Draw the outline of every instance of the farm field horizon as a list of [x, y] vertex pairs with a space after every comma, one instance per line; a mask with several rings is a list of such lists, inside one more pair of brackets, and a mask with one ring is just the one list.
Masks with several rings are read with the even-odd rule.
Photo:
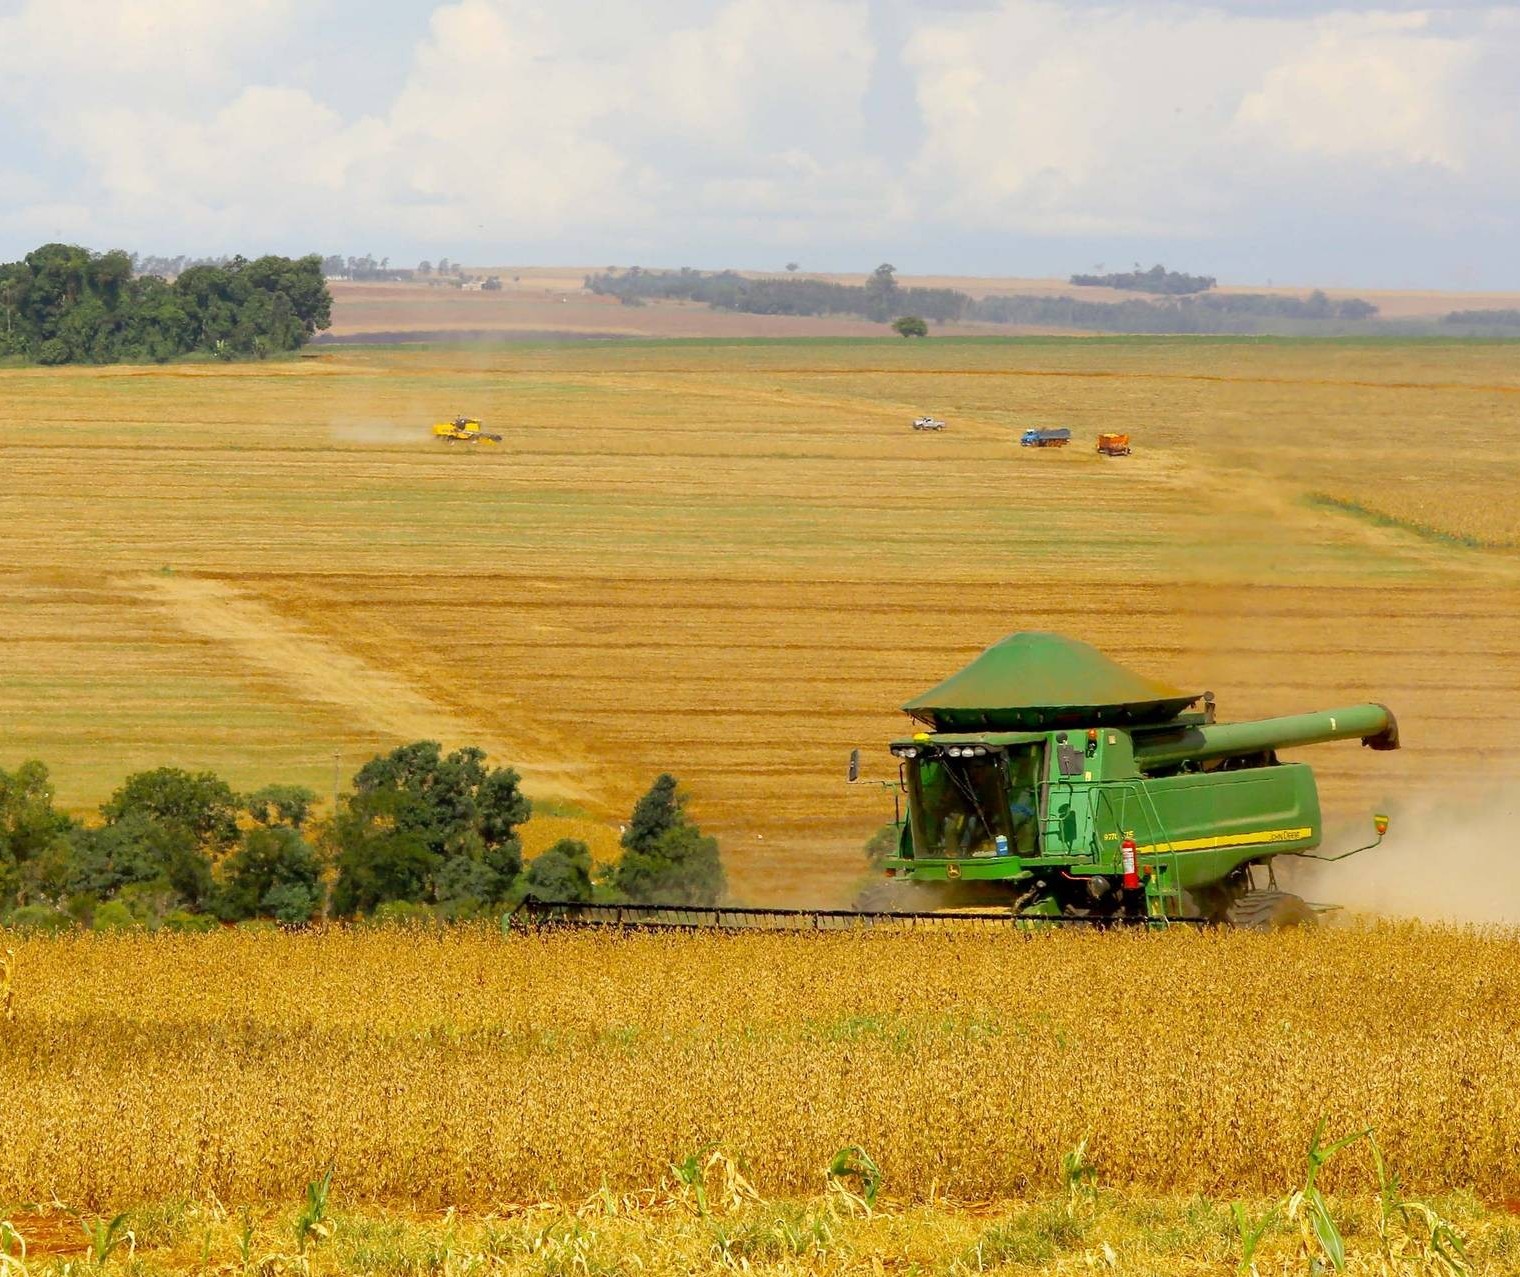
[[[1520, 679], [1520, 473], [1502, 454], [1520, 406], [1514, 343], [1103, 338], [907, 342], [892, 339], [322, 348], [290, 363], [0, 370], [0, 535], [5, 543], [1, 766], [42, 758], [68, 807], [86, 813], [133, 770], [164, 764], [216, 770], [239, 787], [298, 780], [325, 794], [372, 753], [420, 736], [480, 746], [519, 770], [546, 814], [528, 826], [529, 849], [575, 830], [608, 856], [631, 803], [661, 770], [679, 776], [704, 827], [719, 836], [735, 897], [757, 903], [840, 903], [862, 873], [861, 843], [893, 813], [888, 792], [843, 784], [846, 753], [861, 746], [869, 779], [894, 776], [884, 744], [908, 725], [896, 707], [1010, 631], [1049, 628], [1092, 642], [1134, 669], [1219, 698], [1221, 717], [1247, 717], [1379, 700], [1398, 713], [1406, 749], [1392, 757], [1337, 745], [1313, 751], [1332, 837], [1381, 805], [1419, 818], [1509, 782], [1520, 759], [1520, 720], [1506, 710]], [[479, 416], [506, 441], [480, 452], [434, 444], [427, 427], [458, 412]], [[1076, 444], [1054, 453], [1018, 449], [1015, 434], [1031, 425], [1070, 425]], [[1096, 457], [1091, 438], [1113, 428], [1134, 435], [1133, 457]], [[925, 412], [950, 422], [943, 435], [914, 434], [907, 422]]]
[[[639, 307], [624, 307], [616, 297], [584, 291], [584, 280], [608, 267], [468, 267], [477, 279], [495, 275], [502, 288], [490, 291], [464, 290], [441, 283], [332, 281], [334, 302], [333, 325], [318, 343], [375, 340], [462, 340], [470, 338], [577, 340], [591, 338], [744, 338], [875, 337], [883, 326], [855, 315], [769, 315], [715, 309], [699, 302], [663, 300]], [[1520, 293], [1336, 288], [1321, 289], [1334, 301], [1356, 297], [1376, 305], [1382, 320], [1437, 320], [1454, 309], [1504, 310], [1520, 306]], [[974, 297], [1077, 297], [1084, 301], [1111, 304], [1134, 299], [1135, 293], [1101, 286], [1074, 286], [1064, 279], [900, 275], [903, 287], [952, 288]], [[1005, 337], [1010, 334], [1059, 330], [962, 320], [935, 327], [936, 335]], [[1242, 294], [1303, 297], [1315, 286], [1223, 285], [1210, 292], [1221, 297]], [[804, 272], [786, 277], [860, 286], [865, 275]], [[740, 271], [748, 279], [774, 277], [776, 272]]]

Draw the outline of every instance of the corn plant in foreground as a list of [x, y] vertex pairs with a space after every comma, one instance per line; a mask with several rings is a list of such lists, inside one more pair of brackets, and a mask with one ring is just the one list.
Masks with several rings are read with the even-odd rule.
[[1320, 1173], [1333, 1155], [1362, 1142], [1368, 1147], [1378, 1181], [1380, 1217], [1377, 1229], [1382, 1272], [1390, 1277], [1407, 1273], [1428, 1274], [1432, 1277], [1467, 1277], [1471, 1270], [1464, 1243], [1454, 1226], [1428, 1205], [1406, 1199], [1371, 1130], [1358, 1131], [1327, 1144], [1322, 1143], [1326, 1122], [1322, 1117], [1310, 1138], [1305, 1183], [1270, 1208], [1253, 1224], [1241, 1203], [1232, 1204], [1232, 1215], [1240, 1238], [1241, 1256], [1238, 1272], [1244, 1277], [1258, 1277], [1255, 1255], [1264, 1235], [1281, 1220], [1296, 1227], [1300, 1251], [1310, 1277], [1329, 1271], [1340, 1272], [1346, 1268], [1346, 1241], [1319, 1184]]
[[103, 1266], [123, 1243], [128, 1247], [129, 1252], [135, 1249], [135, 1237], [128, 1225], [130, 1216], [124, 1212], [107, 1219], [86, 1220], [81, 1219], [80, 1223], [87, 1240], [89, 1256], [97, 1266]]
[[851, 1211], [858, 1210], [869, 1216], [875, 1206], [882, 1184], [882, 1172], [869, 1154], [858, 1145], [851, 1145], [837, 1150], [824, 1172], [827, 1190]]
[[330, 1165], [323, 1175], [307, 1183], [303, 1208], [298, 1214], [294, 1226], [298, 1252], [304, 1254], [309, 1244], [326, 1238], [332, 1230], [328, 1221], [329, 1200], [334, 1168]]
[[[709, 1147], [670, 1164], [670, 1173], [677, 1189], [677, 1196], [689, 1196], [697, 1214], [705, 1218], [710, 1214], [709, 1188], [716, 1189], [716, 1204], [719, 1208], [732, 1210], [745, 1202], [759, 1200], [758, 1195], [740, 1170], [736, 1162], [719, 1149]], [[605, 1200], [610, 1196], [604, 1188], [601, 1195], [594, 1195], [593, 1200]]]
[[1084, 1136], [1072, 1149], [1062, 1156], [1059, 1177], [1067, 1196], [1067, 1214], [1075, 1214], [1082, 1205], [1090, 1206], [1096, 1199], [1098, 1188], [1096, 1164], [1088, 1158], [1089, 1136]]
[[10, 1221], [0, 1221], [0, 1277], [29, 1277], [26, 1262], [27, 1249], [25, 1239]]

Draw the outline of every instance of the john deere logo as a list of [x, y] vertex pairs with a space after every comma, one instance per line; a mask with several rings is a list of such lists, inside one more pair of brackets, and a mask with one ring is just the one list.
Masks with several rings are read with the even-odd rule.
[[954, 879], [959, 879], [961, 876], [961, 869], [959, 865], [953, 863], [947, 866], [947, 878]]

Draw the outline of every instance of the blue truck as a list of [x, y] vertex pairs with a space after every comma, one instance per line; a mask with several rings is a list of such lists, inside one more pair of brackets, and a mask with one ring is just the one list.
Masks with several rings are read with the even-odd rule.
[[1072, 432], [1067, 428], [1036, 428], [1027, 430], [1020, 436], [1020, 445], [1024, 447], [1063, 447], [1069, 444]]

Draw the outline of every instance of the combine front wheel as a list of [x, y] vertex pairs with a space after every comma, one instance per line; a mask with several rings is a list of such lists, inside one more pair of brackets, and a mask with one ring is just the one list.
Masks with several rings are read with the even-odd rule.
[[1252, 890], [1239, 895], [1226, 911], [1225, 918], [1229, 925], [1240, 928], [1263, 931], [1292, 927], [1317, 925], [1317, 917], [1314, 910], [1300, 897], [1290, 893], [1273, 890]]

